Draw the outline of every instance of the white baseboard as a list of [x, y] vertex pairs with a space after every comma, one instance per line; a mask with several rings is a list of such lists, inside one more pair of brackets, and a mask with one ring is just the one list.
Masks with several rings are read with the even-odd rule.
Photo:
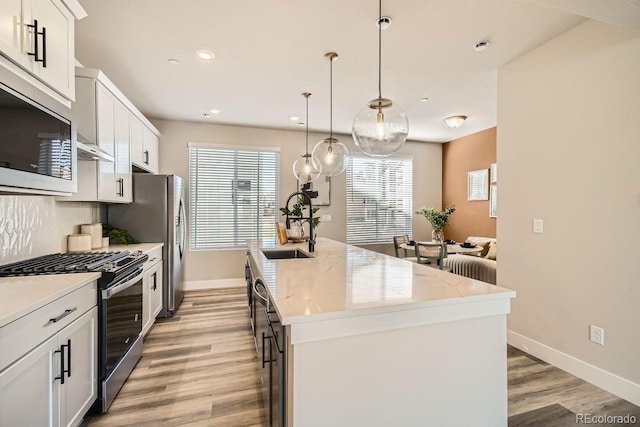
[[507, 340], [509, 344], [592, 384], [634, 404], [640, 406], [640, 385], [578, 359], [513, 331], [507, 329]]
[[237, 287], [246, 286], [246, 282], [244, 278], [236, 278], [232, 279], [203, 280], [199, 281], [187, 281], [183, 282], [183, 288], [185, 291], [206, 289], [210, 289], [232, 287]]

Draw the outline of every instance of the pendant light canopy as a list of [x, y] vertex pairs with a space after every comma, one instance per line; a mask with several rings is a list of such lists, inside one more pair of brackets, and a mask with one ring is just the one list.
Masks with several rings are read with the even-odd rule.
[[320, 169], [315, 166], [308, 151], [308, 126], [309, 98], [313, 94], [306, 92], [302, 93], [306, 100], [306, 115], [305, 124], [306, 128], [305, 133], [305, 154], [301, 155], [294, 163], [293, 168], [293, 172], [300, 184], [305, 184], [316, 180], [320, 175]]
[[409, 129], [409, 125], [407, 116], [403, 109], [396, 103], [387, 98], [383, 98], [381, 94], [381, 34], [383, 27], [387, 28], [390, 24], [391, 18], [382, 16], [381, 5], [383, 1], [379, 0], [379, 17], [377, 21], [379, 37], [378, 51], [379, 55], [378, 68], [379, 73], [378, 98], [369, 101], [354, 117], [352, 128], [352, 135], [355, 143], [364, 154], [374, 157], [385, 157], [397, 152], [406, 140]]
[[321, 170], [321, 174], [327, 176], [337, 176], [344, 172], [348, 163], [349, 152], [346, 146], [333, 137], [332, 130], [332, 66], [333, 62], [339, 55], [334, 52], [329, 52], [324, 55], [330, 62], [330, 137], [320, 141], [314, 146], [312, 157], [315, 167]]

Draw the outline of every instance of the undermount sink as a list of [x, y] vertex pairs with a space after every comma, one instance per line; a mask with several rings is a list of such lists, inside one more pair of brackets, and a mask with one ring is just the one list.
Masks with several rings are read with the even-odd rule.
[[312, 258], [313, 256], [299, 249], [261, 249], [262, 253], [264, 254], [267, 259], [287, 259], [308, 258]]

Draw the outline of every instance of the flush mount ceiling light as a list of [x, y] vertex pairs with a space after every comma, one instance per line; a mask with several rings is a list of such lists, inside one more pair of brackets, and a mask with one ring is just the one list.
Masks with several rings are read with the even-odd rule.
[[305, 149], [305, 153], [294, 162], [293, 169], [293, 173], [301, 185], [314, 181], [320, 176], [321, 170], [315, 166], [308, 151], [308, 109], [309, 97], [313, 94], [306, 92], [302, 93], [306, 100], [306, 114]]
[[347, 166], [349, 153], [346, 146], [333, 137], [332, 130], [332, 64], [339, 55], [334, 52], [327, 52], [324, 56], [330, 63], [330, 137], [320, 141], [314, 147], [312, 155], [312, 160], [315, 167], [321, 171], [322, 175], [329, 176], [337, 176], [344, 172]]
[[444, 121], [448, 126], [452, 128], [456, 128], [462, 125], [467, 118], [467, 116], [459, 115], [455, 116], [447, 117]]
[[381, 31], [390, 25], [392, 19], [388, 17], [382, 17], [381, 6], [382, 1], [379, 0], [379, 17], [377, 21], [379, 41], [378, 46], [378, 97], [368, 102], [355, 116], [352, 127], [352, 135], [355, 143], [363, 153], [372, 157], [385, 157], [397, 152], [406, 140], [409, 129], [408, 117], [400, 106], [389, 99], [381, 97]]

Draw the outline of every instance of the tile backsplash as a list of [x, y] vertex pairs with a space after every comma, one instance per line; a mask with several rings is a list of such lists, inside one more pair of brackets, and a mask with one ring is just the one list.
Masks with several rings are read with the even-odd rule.
[[68, 234], [78, 233], [81, 224], [100, 222], [100, 204], [83, 202], [58, 202], [55, 197], [49, 196], [1, 195], [0, 200], [0, 265], [48, 254], [62, 252], [66, 252], [66, 238]]

